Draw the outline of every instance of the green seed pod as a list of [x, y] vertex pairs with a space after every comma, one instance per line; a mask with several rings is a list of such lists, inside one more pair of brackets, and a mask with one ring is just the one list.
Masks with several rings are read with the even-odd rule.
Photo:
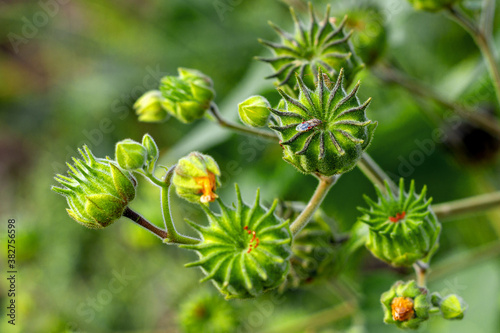
[[273, 52], [276, 57], [270, 58], [256, 58], [269, 64], [275, 69], [275, 73], [267, 78], [278, 78], [278, 86], [287, 85], [293, 89], [295, 85], [293, 74], [298, 72], [307, 86], [311, 88], [315, 86], [315, 80], [320, 69], [332, 76], [337, 76], [341, 68], [345, 68], [346, 84], [350, 85], [356, 73], [364, 67], [361, 61], [355, 54], [349, 39], [352, 33], [344, 33], [344, 27], [347, 19], [345, 17], [337, 27], [334, 23], [336, 18], [330, 18], [330, 6], [327, 6], [325, 18], [320, 23], [315, 16], [310, 2], [309, 9], [310, 22], [304, 26], [298, 19], [293, 8], [289, 8], [295, 24], [295, 31], [293, 35], [288, 33], [271, 23], [270, 24], [281, 37], [281, 43], [276, 43], [260, 40], [259, 41]]
[[432, 304], [439, 307], [441, 314], [444, 319], [453, 320], [459, 320], [463, 319], [465, 313], [468, 307], [468, 306], [465, 302], [460, 296], [453, 294], [442, 297], [437, 293], [432, 293], [431, 298]]
[[137, 183], [134, 177], [129, 173], [122, 170], [111, 161], [104, 159], [96, 159], [88, 147], [84, 145], [83, 150], [78, 149], [84, 160], [73, 158], [74, 163], [74, 167], [68, 163], [70, 178], [59, 174], [54, 178], [60, 183], [66, 187], [62, 188], [53, 186], [52, 190], [66, 197], [70, 209], [67, 209], [68, 214], [75, 220], [84, 226], [95, 229], [100, 229], [109, 225], [121, 217], [129, 202], [134, 199], [136, 191], [135, 188]]
[[418, 260], [428, 261], [438, 247], [438, 242], [441, 226], [430, 206], [431, 199], [426, 200], [426, 187], [424, 186], [420, 195], [415, 194], [415, 184], [412, 180], [408, 194], [404, 192], [404, 182], [401, 178], [399, 186], [399, 195], [394, 195], [386, 182], [387, 194], [383, 194], [380, 189], [376, 187], [378, 202], [373, 201], [365, 195], [365, 199], [371, 209], [357, 208], [364, 214], [359, 220], [369, 225], [369, 238], [366, 246], [376, 257], [394, 266], [410, 266]]
[[387, 45], [387, 35], [385, 25], [385, 19], [378, 7], [374, 6], [356, 9], [349, 12], [347, 18], [346, 27], [353, 30], [352, 43], [358, 55], [364, 62], [368, 66], [373, 65], [380, 57], [384, 52]]
[[242, 122], [247, 125], [253, 127], [262, 127], [267, 125], [270, 114], [269, 109], [270, 105], [266, 98], [259, 96], [253, 96], [238, 105], [239, 116]]
[[371, 142], [377, 123], [367, 119], [365, 111], [369, 104], [371, 99], [361, 104], [356, 96], [359, 86], [359, 82], [349, 94], [342, 87], [343, 71], [341, 71], [334, 86], [321, 71], [318, 74], [318, 84], [313, 92], [306, 87], [301, 77], [297, 76], [300, 91], [298, 100], [294, 99], [283, 91], [278, 89], [283, 99], [277, 109], [270, 109], [277, 119], [279, 126], [269, 126], [278, 133], [284, 152], [283, 159], [294, 166], [300, 171], [307, 174], [316, 173], [325, 176], [345, 173], [353, 168]]
[[164, 110], [162, 106], [163, 98], [161, 92], [157, 90], [152, 90], [154, 91], [149, 91], [144, 94], [135, 102], [133, 106], [138, 116], [138, 120], [142, 122], [161, 122], [165, 121], [168, 117], [168, 113]]
[[417, 329], [422, 322], [426, 321], [429, 317], [429, 310], [431, 307], [430, 298], [427, 289], [423, 288], [417, 286], [416, 282], [413, 280], [407, 282], [399, 281], [394, 284], [389, 291], [386, 292], [381, 295], [381, 301], [384, 312], [384, 322], [388, 324], [394, 324], [401, 328]]
[[115, 158], [117, 162], [120, 167], [126, 170], [130, 170], [141, 169], [145, 164], [147, 160], [147, 151], [143, 145], [133, 140], [129, 139], [126, 139], [121, 141], [116, 144], [115, 153]]
[[[318, 209], [313, 216], [310, 221], [299, 234], [294, 237], [292, 245], [292, 255], [290, 258], [290, 269], [285, 282], [279, 287], [279, 291], [283, 292], [289, 289], [295, 289], [315, 282], [329, 276], [333, 271], [333, 263], [336, 253], [334, 236], [330, 227], [326, 220], [328, 219], [322, 210]], [[286, 207], [289, 208], [277, 214], [280, 218], [294, 220], [300, 213], [292, 207]]]
[[192, 152], [187, 156], [179, 160], [173, 174], [172, 183], [175, 186], [177, 195], [186, 200], [195, 203], [200, 203], [208, 205], [208, 203], [213, 201], [218, 197], [215, 191], [220, 184], [219, 178], [220, 174], [220, 170], [215, 160], [210, 156], [202, 154], [198, 152]]
[[282, 221], [273, 214], [277, 204], [276, 200], [269, 210], [260, 206], [260, 196], [258, 190], [254, 206], [251, 207], [243, 203], [239, 189], [236, 184], [237, 205], [235, 210], [226, 206], [219, 200], [221, 215], [216, 215], [203, 205], [210, 222], [209, 226], [201, 226], [195, 223], [188, 221], [191, 226], [198, 231], [202, 239], [200, 243], [193, 245], [182, 245], [182, 247], [197, 251], [200, 260], [186, 265], [188, 267], [199, 266], [206, 276], [202, 281], [212, 280], [216, 287], [228, 298], [244, 298], [255, 297], [268, 290], [278, 287], [284, 280], [289, 268], [291, 237], [288, 221]]
[[459, 0], [408, 0], [413, 7], [417, 10], [421, 10], [433, 12], [439, 11], [450, 7], [456, 2]]
[[179, 76], [167, 76], [161, 79], [160, 89], [164, 98], [162, 105], [168, 112], [182, 122], [189, 123], [204, 116], [205, 112], [210, 106], [210, 104], [215, 96], [212, 80], [207, 76], [196, 70], [190, 69], [178, 68]]

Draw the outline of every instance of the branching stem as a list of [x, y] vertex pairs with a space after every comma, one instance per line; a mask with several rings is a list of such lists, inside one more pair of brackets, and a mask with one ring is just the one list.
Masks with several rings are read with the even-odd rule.
[[245, 126], [230, 122], [223, 118], [218, 109], [217, 105], [214, 103], [212, 103], [209, 110], [216, 120], [219, 125], [247, 135], [252, 135], [271, 140], [278, 140], [277, 136], [272, 132], [266, 130], [262, 130]]
[[456, 6], [452, 6], [448, 8], [448, 15], [466, 30], [474, 40], [481, 52], [487, 64], [488, 69], [495, 88], [496, 96], [499, 103], [500, 103], [500, 71], [496, 61], [492, 44], [491, 38], [482, 31], [476, 23], [468, 17]]
[[495, 137], [500, 138], [500, 125], [497, 120], [490, 116], [482, 114], [475, 110], [447, 100], [432, 89], [415, 79], [410, 77], [405, 73], [389, 64], [382, 65], [378, 65], [373, 71], [374, 75], [384, 82], [396, 84], [415, 95], [425, 99], [431, 100], [441, 107], [451, 110], [459, 116], [467, 120], [486, 131]]

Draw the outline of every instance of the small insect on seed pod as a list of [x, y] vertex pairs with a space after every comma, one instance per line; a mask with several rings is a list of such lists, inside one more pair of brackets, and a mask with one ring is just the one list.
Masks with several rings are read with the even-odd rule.
[[249, 206], [243, 202], [238, 186], [236, 184], [237, 204], [235, 209], [226, 206], [218, 199], [221, 215], [214, 214], [208, 207], [202, 206], [208, 216], [209, 226], [201, 226], [193, 222], [187, 221], [200, 235], [203, 241], [194, 245], [182, 245], [181, 247], [198, 251], [199, 260], [186, 265], [188, 267], [199, 266], [206, 276], [202, 281], [212, 280], [215, 285], [226, 298], [246, 298], [255, 297], [266, 291], [276, 288], [285, 280], [289, 267], [289, 259], [291, 252], [291, 236], [288, 220], [284, 221], [274, 215], [274, 211], [277, 205], [276, 200], [269, 210], [260, 206], [260, 196], [258, 190], [254, 206]]
[[278, 124], [269, 127], [278, 133], [284, 152], [283, 159], [294, 166], [300, 171], [307, 174], [313, 173], [325, 176], [330, 176], [350, 171], [355, 165], [371, 142], [377, 123], [370, 120], [366, 117], [366, 111], [371, 99], [361, 104], [356, 96], [360, 83], [349, 93], [345, 91], [342, 84], [344, 75], [341, 70], [334, 86], [325, 82], [325, 74], [320, 70], [318, 74], [318, 82], [314, 91], [310, 90], [298, 74], [297, 79], [299, 86], [299, 96], [296, 100], [280, 89], [277, 89], [283, 98], [276, 109], [270, 108]]
[[398, 281], [392, 286], [390, 290], [381, 295], [381, 302], [384, 312], [384, 322], [388, 324], [394, 324], [401, 328], [417, 329], [422, 322], [426, 321], [429, 317], [429, 310], [431, 307], [430, 297], [427, 289], [418, 287], [415, 281], [412, 280], [407, 282]]

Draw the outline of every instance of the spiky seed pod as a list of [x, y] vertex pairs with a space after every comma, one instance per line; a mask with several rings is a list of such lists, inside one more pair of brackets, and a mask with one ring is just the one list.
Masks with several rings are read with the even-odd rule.
[[162, 78], [160, 88], [163, 97], [162, 106], [173, 116], [182, 122], [189, 123], [202, 117], [209, 108], [211, 103], [215, 96], [212, 80], [207, 76], [199, 71], [192, 69], [178, 68], [179, 76], [167, 76]]
[[385, 24], [385, 18], [380, 9], [376, 6], [372, 6], [351, 10], [347, 15], [346, 27], [353, 30], [352, 43], [358, 55], [368, 67], [376, 62], [384, 52], [387, 45], [387, 36]]
[[352, 169], [371, 142], [377, 123], [367, 119], [365, 110], [369, 105], [371, 98], [361, 105], [356, 95], [359, 88], [359, 82], [349, 94], [343, 88], [343, 72], [342, 69], [335, 84], [327, 83], [321, 69], [318, 74], [318, 83], [314, 92], [307, 88], [301, 77], [297, 76], [300, 91], [298, 99], [294, 99], [283, 91], [278, 89], [283, 98], [277, 109], [270, 109], [278, 121], [278, 126], [270, 126], [278, 135], [284, 151], [283, 159], [294, 166], [300, 171], [307, 174], [314, 173], [326, 176], [344, 173]]
[[398, 281], [392, 286], [390, 290], [381, 295], [381, 301], [384, 312], [384, 322], [388, 324], [394, 324], [401, 328], [417, 329], [423, 321], [426, 321], [429, 317], [429, 310], [431, 307], [430, 297], [427, 289], [418, 287], [415, 281], [412, 280], [407, 282]]
[[184, 333], [198, 333], [202, 332], [217, 333], [232, 333], [236, 331], [239, 323], [238, 318], [238, 314], [232, 304], [226, 301], [218, 295], [213, 295], [209, 293], [203, 292], [200, 294], [196, 294], [189, 298], [181, 305], [179, 314], [180, 324]]
[[135, 195], [136, 180], [132, 175], [116, 166], [113, 161], [102, 159], [96, 159], [88, 147], [84, 145], [83, 150], [79, 149], [79, 152], [82, 156], [84, 160], [73, 158], [74, 163], [74, 167], [68, 163], [69, 170], [69, 177], [58, 175], [55, 178], [64, 188], [52, 186], [52, 190], [66, 197], [69, 207], [67, 211], [70, 216], [79, 223], [87, 227], [95, 229], [100, 229], [109, 225], [116, 220], [121, 217], [129, 202], [134, 199]]
[[387, 194], [382, 193], [380, 189], [376, 187], [378, 202], [373, 201], [365, 195], [365, 199], [370, 207], [369, 209], [357, 207], [364, 215], [358, 219], [369, 225], [369, 237], [366, 246], [376, 257], [394, 266], [410, 266], [418, 260], [428, 261], [437, 248], [441, 226], [430, 206], [432, 199], [426, 200], [426, 186], [424, 186], [420, 195], [416, 195], [414, 181], [412, 181], [408, 193], [404, 192], [404, 182], [401, 178], [399, 185], [399, 194], [393, 194], [388, 184], [386, 183]]
[[262, 40], [258, 40], [273, 52], [275, 56], [271, 58], [258, 57], [257, 59], [268, 63], [275, 69], [275, 73], [267, 78], [278, 78], [278, 86], [287, 85], [293, 89], [295, 85], [294, 73], [300, 73], [300, 77], [304, 79], [306, 86], [315, 87], [315, 80], [320, 69], [332, 76], [337, 76], [341, 68], [345, 69], [347, 86], [351, 83], [356, 73], [363, 68], [362, 62], [355, 54], [349, 40], [351, 33], [346, 33], [344, 29], [346, 18], [341, 21], [337, 27], [335, 24], [336, 18], [330, 18], [330, 6], [327, 6], [325, 18], [321, 21], [316, 20], [311, 2], [309, 5], [309, 12], [310, 22], [304, 25], [298, 19], [293, 8], [289, 8], [295, 24], [295, 31], [293, 35], [286, 32], [270, 22], [271, 27], [281, 36], [281, 44]]
[[417, 10], [421, 10], [433, 12], [439, 11], [452, 6], [454, 3], [458, 1], [459, 0], [408, 0], [413, 7]]
[[242, 200], [240, 190], [236, 184], [237, 204], [235, 209], [226, 206], [218, 199], [221, 215], [216, 215], [206, 207], [202, 206], [208, 216], [209, 226], [201, 226], [193, 222], [188, 222], [200, 235], [203, 241], [194, 245], [182, 245], [182, 247], [198, 251], [199, 260], [186, 265], [188, 267], [199, 266], [206, 276], [201, 281], [212, 280], [215, 285], [226, 298], [245, 298], [254, 297], [268, 290], [278, 287], [284, 280], [288, 271], [291, 241], [291, 233], [289, 229], [288, 221], [283, 221], [274, 215], [277, 201], [268, 210], [260, 206], [260, 195], [258, 190], [253, 208], [247, 205]]
[[211, 156], [202, 154], [198, 152], [192, 152], [187, 156], [180, 159], [175, 168], [171, 183], [175, 186], [177, 195], [182, 198], [193, 203], [200, 203], [208, 205], [209, 202], [213, 202], [218, 196], [215, 192], [220, 183], [219, 178], [221, 174], [218, 166], [216, 162]]
[[[326, 221], [327, 217], [323, 211], [319, 208], [308, 223], [301, 232], [294, 237], [292, 245], [292, 255], [290, 258], [290, 269], [285, 282], [280, 286], [279, 291], [283, 292], [289, 289], [295, 289], [312, 283], [325, 277], [329, 276], [333, 269], [332, 263], [335, 258], [336, 250], [334, 243], [334, 237], [331, 229], [329, 225]], [[289, 215], [285, 210], [284, 215], [279, 214], [280, 217], [293, 220], [299, 215], [298, 211], [293, 210]]]

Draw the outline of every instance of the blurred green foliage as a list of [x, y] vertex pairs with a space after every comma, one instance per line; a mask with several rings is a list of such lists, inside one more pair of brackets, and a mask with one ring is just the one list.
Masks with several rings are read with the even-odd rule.
[[[271, 74], [271, 69], [252, 60], [255, 55], [270, 55], [257, 43], [257, 38], [273, 40], [275, 35], [266, 22], [270, 20], [285, 28], [291, 26], [286, 3], [295, 5], [300, 13], [306, 8], [301, 1], [242, 0], [102, 1], [61, 1], [43, 21], [47, 0], [42, 2], [0, 0], [0, 184], [1, 249], [5, 249], [6, 220], [17, 219], [18, 317], [15, 329], [5, 321], [7, 279], [0, 279], [0, 332], [178, 332], [178, 312], [185, 296], [200, 292], [201, 271], [182, 267], [195, 257], [194, 253], [164, 245], [153, 236], [124, 219], [103, 231], [86, 230], [67, 217], [64, 200], [49, 190], [55, 173], [65, 172], [64, 162], [76, 155], [76, 148], [87, 142], [97, 156], [113, 155], [114, 143], [127, 137], [138, 141], [146, 131], [152, 135], [162, 149], [162, 161], [169, 165], [194, 149], [212, 155], [221, 165], [223, 185], [219, 194], [227, 204], [235, 200], [232, 183], [239, 182], [244, 198], [252, 198], [258, 186], [266, 203], [276, 198], [306, 202], [317, 184], [311, 176], [303, 176], [278, 158], [281, 154], [279, 146], [232, 133], [202, 121], [187, 126], [172, 119], [162, 125], [138, 123], [130, 106], [144, 91], [156, 88], [161, 75], [175, 74], [177, 66], [196, 68], [212, 77], [223, 114], [236, 120], [238, 103], [253, 94], [264, 94], [273, 104], [278, 100], [271, 83], [261, 77]], [[359, 99], [374, 98], [368, 110], [370, 118], [380, 122], [369, 152], [391, 176], [410, 169], [404, 176], [414, 178], [419, 188], [425, 183], [437, 203], [500, 189], [498, 156], [478, 165], [457, 159], [457, 152], [431, 140], [433, 150], [427, 153], [420, 143], [429, 142], [436, 127], [451, 126], [453, 119], [443, 121], [432, 115], [447, 113], [435, 105], [417, 100], [399, 87], [384, 85], [366, 70], [360, 76], [363, 82]], [[459, 27], [439, 14], [416, 12], [403, 0], [378, 0], [388, 30], [386, 56], [411, 75], [428, 83], [443, 95], [468, 104], [495, 104], [495, 98], [484, 66], [471, 38]], [[346, 317], [318, 327], [311, 326], [307, 332], [396, 332], [395, 328], [383, 325], [379, 297], [396, 279], [404, 279], [411, 271], [392, 270], [361, 249], [348, 259], [337, 280], [278, 296], [270, 294], [252, 301], [234, 301], [244, 332], [305, 331], [312, 314], [337, 306], [346, 287], [358, 292], [358, 309]], [[472, 250], [497, 241], [500, 234], [499, 210], [444, 223], [440, 249], [434, 259], [436, 278], [430, 277], [430, 290], [458, 292], [470, 305], [463, 322], [428, 321], [421, 332], [499, 332], [498, 320], [500, 287], [498, 255], [486, 260], [475, 260], [452, 270]], [[349, 231], [358, 215], [356, 206], [363, 205], [362, 194], [375, 195], [371, 184], [357, 169], [341, 177], [325, 201], [322, 209], [336, 220], [339, 232]], [[153, 222], [162, 223], [157, 190], [143, 180], [132, 207]], [[172, 199], [177, 221], [185, 217], [205, 221], [201, 211], [178, 198]], [[360, 1], [331, 1], [334, 17], [364, 5]], [[422, 152], [424, 160], [411, 163], [416, 150]], [[328, 1], [313, 1], [319, 13]], [[193, 234], [182, 222], [178, 225], [183, 232]], [[6, 271], [3, 250], [0, 269]], [[498, 19], [494, 31], [500, 32]]]

